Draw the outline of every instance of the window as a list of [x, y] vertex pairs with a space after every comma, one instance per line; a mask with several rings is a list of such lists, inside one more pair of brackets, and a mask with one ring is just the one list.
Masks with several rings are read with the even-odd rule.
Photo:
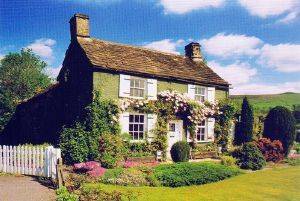
[[141, 98], [145, 97], [146, 80], [144, 79], [133, 77], [131, 77], [130, 80], [130, 96], [133, 97], [143, 97]]
[[199, 124], [198, 124], [196, 132], [196, 140], [199, 141], [205, 141], [206, 139], [205, 140], [206, 134], [206, 121], [204, 120]]
[[169, 123], [169, 131], [171, 132], [175, 132], [176, 131], [175, 127], [175, 123]]
[[145, 115], [141, 114], [130, 114], [129, 117], [129, 133], [132, 137], [132, 140], [142, 140], [144, 139], [145, 123]]
[[206, 99], [206, 89], [207, 88], [203, 87], [196, 86], [195, 89], [195, 100], [197, 101], [204, 102]]

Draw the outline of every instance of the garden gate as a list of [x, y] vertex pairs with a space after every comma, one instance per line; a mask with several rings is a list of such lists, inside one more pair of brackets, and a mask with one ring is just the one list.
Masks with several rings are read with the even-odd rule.
[[30, 175], [47, 177], [55, 179], [57, 176], [57, 163], [59, 158], [61, 158], [61, 150], [57, 149], [52, 146], [45, 147], [39, 146], [10, 146], [0, 145], [0, 172], [18, 174]]

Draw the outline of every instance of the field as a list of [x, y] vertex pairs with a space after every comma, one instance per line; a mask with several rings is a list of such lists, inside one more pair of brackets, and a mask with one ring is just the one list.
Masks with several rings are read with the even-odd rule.
[[[284, 94], [266, 95], [247, 95], [249, 101], [252, 106], [253, 106], [255, 113], [262, 114], [266, 114], [269, 110], [269, 109], [274, 107], [277, 106], [284, 106], [292, 110], [293, 109], [293, 105], [300, 105], [300, 93], [282, 93]], [[238, 95], [233, 95], [229, 97], [240, 107], [242, 100], [244, 96]]]
[[181, 187], [177, 188], [157, 187], [127, 187], [99, 184], [86, 184], [88, 188], [101, 188], [108, 191], [118, 190], [122, 192], [127, 192], [131, 191], [137, 198], [137, 200], [145, 201], [184, 200], [220, 201], [220, 200], [224, 201], [228, 200], [233, 201], [254, 201], [296, 201], [300, 200], [300, 193], [299, 189], [300, 181], [300, 166], [296, 166], [294, 167], [283, 167], [263, 170], [234, 177], [220, 182], [198, 186]]

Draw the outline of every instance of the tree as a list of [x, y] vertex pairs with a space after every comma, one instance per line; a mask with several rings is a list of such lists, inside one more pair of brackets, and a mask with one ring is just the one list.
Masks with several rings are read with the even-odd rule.
[[46, 88], [51, 84], [51, 79], [43, 72], [48, 65], [37, 56], [29, 50], [21, 50], [21, 53], [10, 53], [3, 58], [0, 62], [0, 133], [4, 127], [11, 117], [15, 109], [16, 105], [25, 100], [30, 98], [36, 94], [40, 92]]
[[241, 120], [238, 124], [235, 136], [235, 144], [240, 145], [244, 143], [252, 141], [253, 137], [253, 125], [254, 121], [253, 110], [251, 106], [248, 101], [247, 97], [244, 97], [242, 105], [241, 116]]
[[295, 127], [295, 119], [292, 114], [290, 110], [286, 108], [281, 106], [277, 106], [269, 111], [264, 123], [264, 129], [263, 136], [272, 140], [280, 140], [282, 143], [284, 149], [285, 155], [287, 155], [294, 141], [296, 136]]

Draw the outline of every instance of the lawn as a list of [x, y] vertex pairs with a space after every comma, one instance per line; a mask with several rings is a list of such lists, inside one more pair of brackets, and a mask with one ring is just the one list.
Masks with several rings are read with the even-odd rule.
[[146, 201], [181, 200], [199, 200], [218, 201], [222, 200], [239, 201], [243, 200], [244, 201], [272, 201], [296, 201], [300, 200], [300, 193], [299, 189], [300, 183], [300, 166], [293, 167], [284, 167], [269, 169], [241, 175], [220, 182], [208, 184], [200, 186], [194, 186], [174, 188], [160, 187], [127, 187], [99, 184], [85, 184], [90, 188], [101, 188], [108, 191], [116, 190], [125, 191], [131, 191], [138, 195], [138, 200]]

